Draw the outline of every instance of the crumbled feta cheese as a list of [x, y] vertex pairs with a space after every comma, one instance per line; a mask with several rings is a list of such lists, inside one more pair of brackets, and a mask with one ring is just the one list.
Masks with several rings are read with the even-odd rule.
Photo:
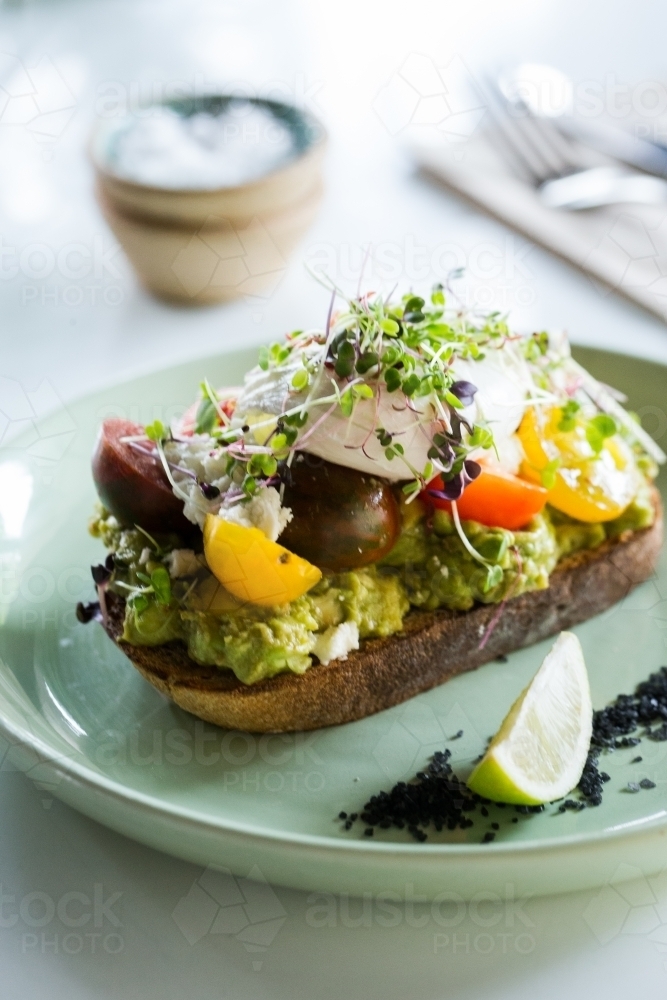
[[167, 558], [170, 575], [174, 579], [179, 578], [193, 576], [201, 569], [203, 564], [193, 550], [189, 549], [176, 549], [171, 552]]
[[[165, 446], [165, 454], [172, 467], [172, 475], [179, 489], [173, 491], [184, 503], [184, 514], [187, 519], [203, 528], [207, 513], [217, 513], [232, 480], [225, 474], [226, 457], [214, 449], [210, 439], [196, 436], [185, 441], [168, 442]], [[214, 500], [206, 501], [195, 479], [173, 467], [174, 465], [192, 472], [200, 482], [205, 482], [220, 489], [220, 496]]]
[[348, 652], [359, 648], [359, 631], [356, 622], [349, 621], [336, 626], [331, 627], [321, 634], [317, 636], [313, 652], [324, 666], [334, 659], [347, 659]]
[[276, 541], [282, 531], [292, 518], [292, 512], [290, 508], [282, 507], [278, 491], [273, 487], [268, 487], [259, 491], [250, 501], [233, 506], [220, 508], [219, 515], [230, 522], [246, 527], [258, 527], [271, 541]]
[[205, 479], [204, 466], [205, 460], [212, 448], [211, 439], [198, 436], [194, 436], [182, 441], [172, 441], [166, 442], [164, 448], [165, 454], [169, 462], [189, 470], [201, 479]]
[[202, 461], [205, 481], [217, 485], [222, 481], [227, 485], [229, 482], [229, 478], [226, 474], [226, 468], [228, 460], [227, 454], [221, 450], [217, 450], [212, 453], [210, 451], [203, 457]]
[[216, 513], [220, 501], [206, 501], [197, 485], [193, 480], [184, 478], [180, 480], [176, 479], [179, 489], [177, 495], [184, 503], [183, 513], [188, 520], [202, 528], [208, 513]]

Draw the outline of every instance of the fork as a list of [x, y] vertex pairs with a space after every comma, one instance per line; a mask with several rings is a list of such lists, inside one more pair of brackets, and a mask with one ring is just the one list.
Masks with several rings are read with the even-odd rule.
[[543, 204], [552, 209], [581, 210], [622, 203], [651, 204], [667, 204], [667, 181], [618, 166], [585, 166], [576, 147], [549, 119], [535, 116], [520, 99], [508, 100], [492, 81], [486, 81], [483, 90], [488, 112], [496, 127], [495, 134], [488, 136], [505, 161], [522, 175], [536, 189]]

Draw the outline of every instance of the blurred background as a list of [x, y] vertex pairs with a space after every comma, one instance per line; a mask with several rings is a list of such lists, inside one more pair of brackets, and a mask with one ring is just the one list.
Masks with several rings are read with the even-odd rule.
[[[355, 292], [363, 266], [363, 288], [427, 288], [455, 268], [466, 268], [461, 294], [472, 307], [509, 311], [518, 327], [564, 327], [581, 343], [607, 342], [652, 356], [663, 344], [663, 321], [629, 303], [582, 269], [582, 261], [606, 241], [619, 259], [616, 285], [632, 285], [632, 266], [639, 260], [651, 264], [634, 285], [652, 286], [661, 296], [662, 250], [651, 234], [660, 229], [665, 207], [659, 207], [619, 248], [614, 217], [604, 214], [572, 266], [540, 248], [522, 225], [504, 225], [419, 170], [417, 147], [439, 148], [465, 176], [479, 135], [492, 123], [487, 90], [502, 72], [526, 62], [554, 65], [572, 78], [585, 115], [606, 118], [635, 135], [641, 117], [655, 139], [667, 104], [662, 29], [667, 13], [648, 0], [582, 4], [571, 0], [470, 0], [466, 3], [420, 0], [411, 3], [340, 0], [334, 5], [295, 0], [43, 0], [6, 1], [0, 8], [0, 285], [2, 374], [30, 388], [47, 376], [61, 400], [121, 378], [236, 344], [266, 341], [290, 328], [323, 323], [329, 296], [307, 270], [324, 270], [346, 291]], [[177, 94], [198, 95], [220, 91], [243, 97], [269, 97], [293, 105], [322, 122], [329, 136], [323, 166], [324, 198], [294, 249], [241, 265], [242, 274], [265, 271], [269, 279], [258, 294], [250, 282], [232, 303], [203, 307], [165, 302], [146, 292], [96, 201], [88, 144], [94, 127], [146, 118], [151, 106]]]
[[[523, 63], [554, 66], [571, 80], [563, 122], [598, 123], [651, 143], [667, 142], [667, 8], [653, 0], [383, 0], [19, 0], [0, 0], [0, 445], [35, 416], [124, 379], [236, 347], [264, 343], [294, 328], [325, 324], [330, 295], [310, 272], [324, 272], [349, 295], [361, 289], [426, 291], [449, 275], [468, 308], [508, 312], [519, 329], [565, 328], [575, 342], [667, 361], [667, 213], [660, 147], [629, 151], [647, 170], [600, 151], [600, 133], [574, 145], [548, 127], [563, 87], [538, 88], [538, 131], [515, 131], [526, 109], [508, 101], [498, 82]], [[288, 916], [281, 943], [259, 974], [242, 948], [221, 953], [219, 940], [209, 936], [195, 952], [174, 928], [173, 905], [199, 875], [193, 867], [132, 843], [37, 793], [21, 774], [3, 774], [0, 874], [16, 897], [46, 888], [54, 899], [79, 886], [78, 873], [123, 897], [128, 949], [121, 958], [84, 954], [73, 959], [48, 945], [26, 957], [11, 929], [0, 936], [4, 974], [0, 996], [43, 995], [47, 975], [51, 996], [207, 996], [299, 996], [307, 982], [313, 995], [334, 995], [341, 983], [323, 971], [334, 965], [357, 996], [387, 996], [420, 990], [422, 995], [578, 997], [604, 983], [609, 996], [625, 996], [651, 978], [655, 997], [667, 971], [665, 956], [647, 936], [654, 898], [649, 889], [626, 902], [609, 886], [591, 903], [586, 895], [531, 901], [515, 927], [529, 942], [525, 954], [440, 949], [410, 920], [394, 933], [349, 922], [331, 934], [308, 922], [312, 897], [281, 889]], [[231, 222], [234, 197], [204, 206], [180, 250], [168, 243], [180, 195], [139, 192], [105, 172], [104, 144], [95, 170], [90, 152], [91, 135], [155, 121], [155, 106], [176, 97], [197, 99], [215, 93], [280, 101], [322, 125], [314, 173], [271, 188], [272, 196], [307, 202], [283, 245], [269, 205], [254, 203]], [[543, 183], [591, 165], [661, 182], [640, 199], [581, 209], [548, 206], [541, 194]], [[625, 915], [632, 903], [638, 927], [611, 940], [584, 922], [588, 905]], [[156, 260], [171, 277], [171, 299], [154, 296], [139, 280], [137, 263]], [[132, 210], [113, 214], [111, 192], [136, 196]], [[229, 290], [228, 302], [197, 304], [202, 291]]]

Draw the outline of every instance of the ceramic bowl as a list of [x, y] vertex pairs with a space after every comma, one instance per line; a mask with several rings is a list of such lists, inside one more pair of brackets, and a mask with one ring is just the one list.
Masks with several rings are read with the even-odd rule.
[[[90, 150], [96, 176], [96, 195], [105, 218], [125, 251], [144, 287], [160, 298], [187, 304], [211, 304], [245, 295], [270, 294], [284, 274], [288, 256], [313, 221], [322, 196], [322, 163], [326, 141], [325, 129], [313, 115], [275, 100], [250, 99], [288, 126], [294, 138], [296, 154], [283, 165], [243, 185], [206, 189], [155, 187], [121, 177], [113, 165], [113, 141], [123, 124], [115, 120], [101, 122], [93, 133]], [[233, 99], [225, 94], [169, 102], [169, 107], [186, 116], [200, 110], [218, 114]]]

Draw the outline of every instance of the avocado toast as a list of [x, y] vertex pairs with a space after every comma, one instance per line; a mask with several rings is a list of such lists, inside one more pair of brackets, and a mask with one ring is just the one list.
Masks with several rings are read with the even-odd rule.
[[299, 331], [265, 350], [241, 389], [216, 391], [204, 381], [200, 400], [171, 428], [107, 421], [100, 435], [92, 466], [102, 504], [91, 526], [111, 552], [105, 565], [94, 568], [104, 626], [143, 674], [182, 707], [221, 726], [260, 731], [304, 729], [348, 721], [381, 710], [466, 670], [597, 614], [651, 574], [661, 542], [661, 509], [651, 482], [662, 453], [612, 394], [572, 361], [565, 338], [539, 333], [519, 338], [500, 317], [474, 318], [446, 307], [444, 289], [435, 288], [429, 302], [409, 294], [396, 303], [365, 295], [328, 317], [324, 331]]

